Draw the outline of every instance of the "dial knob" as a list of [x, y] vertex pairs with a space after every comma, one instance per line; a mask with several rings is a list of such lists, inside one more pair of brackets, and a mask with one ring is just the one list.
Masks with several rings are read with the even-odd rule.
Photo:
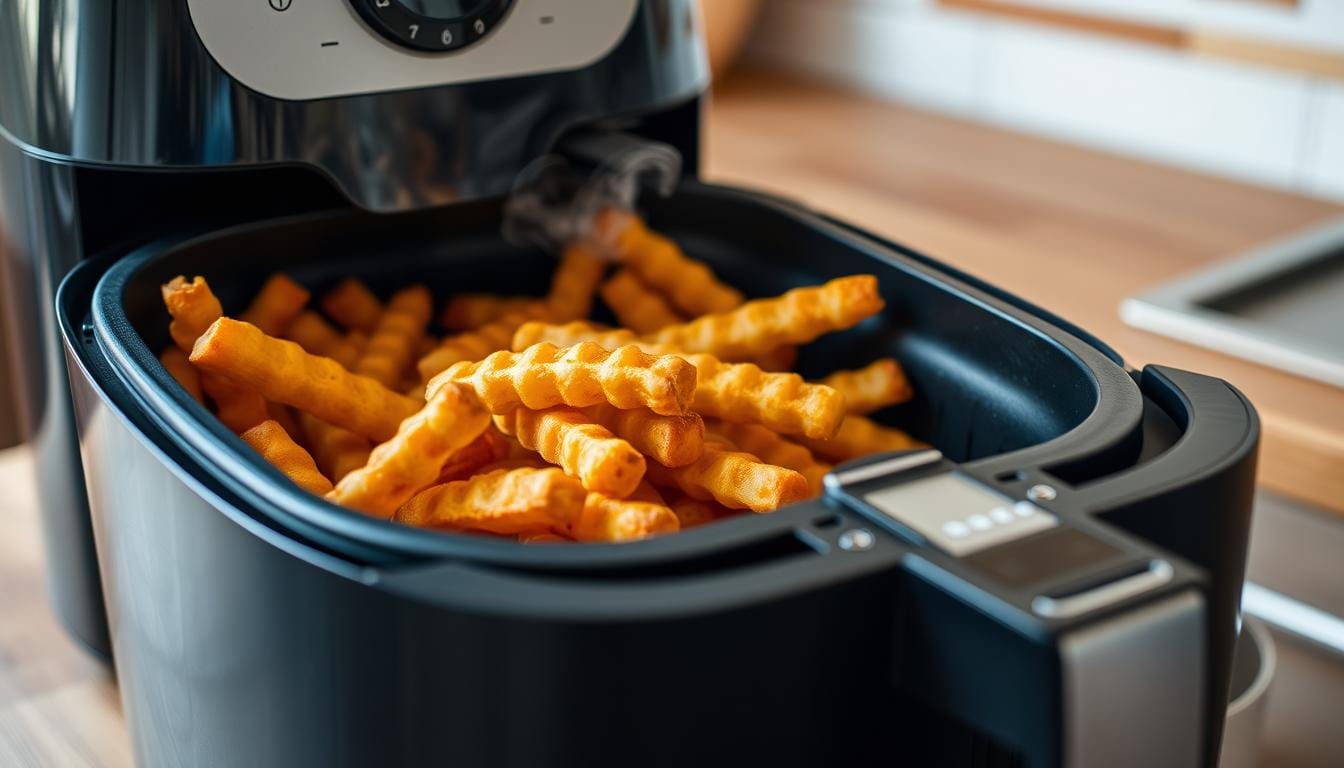
[[488, 34], [507, 12], [513, 0], [350, 0], [355, 8], [372, 28], [393, 42], [412, 49], [431, 52], [453, 51], [473, 44]]

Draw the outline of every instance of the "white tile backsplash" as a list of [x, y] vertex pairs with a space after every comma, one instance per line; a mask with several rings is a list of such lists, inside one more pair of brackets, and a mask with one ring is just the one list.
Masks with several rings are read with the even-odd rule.
[[1067, 140], [1235, 178], [1344, 199], [1344, 85], [1284, 71], [1213, 59], [1127, 41], [943, 10], [927, 0], [771, 0], [751, 50], [753, 57], [843, 83], [877, 95]]

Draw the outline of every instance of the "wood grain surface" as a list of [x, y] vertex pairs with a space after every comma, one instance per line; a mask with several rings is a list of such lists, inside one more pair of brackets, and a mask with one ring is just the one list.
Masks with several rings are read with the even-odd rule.
[[[1265, 417], [1264, 478], [1268, 484], [1338, 503], [1344, 496], [1344, 392], [1124, 327], [1116, 314], [1120, 298], [1179, 273], [1200, 267], [1241, 248], [1341, 212], [1324, 203], [1066, 147], [772, 77], [745, 74], [720, 87], [709, 115], [707, 176], [797, 197], [1007, 287], [1090, 328], [1136, 362], [1160, 361], [1226, 377], [1249, 393]], [[30, 451], [20, 448], [0, 451], [0, 696], [0, 766], [132, 766], [132, 757], [112, 678], [65, 637], [46, 606]], [[1299, 731], [1267, 737], [1292, 748], [1277, 765], [1322, 765], [1313, 734]], [[1289, 690], [1277, 690], [1270, 701], [1292, 702]], [[1306, 707], [1328, 695], [1309, 688]]]

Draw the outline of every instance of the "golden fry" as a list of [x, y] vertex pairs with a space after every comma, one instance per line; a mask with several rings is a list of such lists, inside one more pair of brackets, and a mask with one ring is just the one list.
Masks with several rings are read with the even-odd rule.
[[801, 443], [816, 455], [836, 463], [875, 453], [906, 450], [925, 447], [925, 444], [911, 437], [903, 431], [881, 425], [863, 416], [851, 415], [845, 418], [835, 436], [828, 440], [798, 439]]
[[830, 387], [805, 382], [799, 375], [791, 373], [769, 373], [750, 363], [725, 363], [708, 354], [686, 354], [679, 355], [697, 368], [697, 383], [691, 409], [703, 415], [734, 421], [759, 423], [778, 432], [807, 435], [816, 438], [827, 438], [834, 434], [845, 417], [845, 397]]
[[823, 478], [831, 469], [830, 465], [817, 461], [808, 449], [784, 438], [768, 428], [755, 424], [715, 420], [705, 427], [716, 436], [724, 438], [737, 449], [755, 456], [764, 462], [796, 471], [804, 476], [814, 497], [823, 493]]
[[329, 423], [349, 430], [372, 440], [386, 440], [396, 433], [399, 423], [420, 408], [417, 401], [393, 391], [370, 378], [350, 373], [333, 360], [308, 354], [297, 344], [267, 336], [252, 325], [221, 317], [197, 340], [190, 360], [207, 373], [222, 376], [255, 390], [268, 399], [287, 404], [308, 412]]
[[910, 399], [913, 393], [902, 369], [893, 358], [879, 359], [860, 369], [849, 371], [838, 371], [823, 378], [819, 383], [833, 388], [845, 394], [847, 411], [851, 414], [866, 414]]
[[382, 315], [383, 311], [382, 303], [365, 284], [355, 278], [347, 278], [339, 283], [322, 298], [320, 303], [323, 311], [337, 323], [347, 330], [359, 330], [367, 333], [373, 331]]
[[712, 500], [704, 501], [692, 498], [677, 490], [669, 501], [669, 506], [679, 521], [679, 529], [684, 530], [714, 522], [719, 519], [731, 515], [732, 511]]
[[417, 369], [423, 381], [427, 381], [453, 364], [460, 362], [477, 362], [496, 351], [507, 350], [517, 329], [526, 322], [545, 316], [548, 311], [548, 304], [534, 303], [530, 307], [501, 317], [473, 331], [446, 337], [441, 345], [418, 360]]
[[485, 467], [507, 459], [512, 444], [492, 426], [488, 426], [479, 436], [450, 456], [441, 469], [438, 479], [439, 483], [465, 479], [484, 472]]
[[576, 320], [587, 317], [591, 311], [595, 292], [606, 266], [605, 262], [587, 246], [575, 243], [566, 247], [555, 270], [547, 299], [548, 313], [561, 321]]
[[740, 292], [720, 282], [706, 264], [686, 257], [677, 245], [669, 239], [649, 230], [639, 218], [632, 213], [612, 208], [600, 213], [595, 222], [594, 233], [598, 240], [612, 249], [618, 259], [636, 273], [644, 284], [668, 296], [676, 307], [691, 316], [731, 310], [742, 303], [743, 297]]
[[705, 427], [702, 419], [696, 412], [678, 416], [661, 416], [645, 408], [621, 409], [605, 404], [584, 408], [583, 413], [593, 421], [600, 424], [631, 444], [635, 449], [661, 464], [670, 467], [684, 466], [697, 460], [702, 452]]
[[767, 512], [788, 504], [808, 498], [810, 492], [807, 480], [796, 471], [764, 463], [750, 454], [733, 451], [723, 443], [707, 442], [701, 458], [692, 464], [681, 468], [665, 468], [655, 464], [649, 464], [648, 475], [655, 485], [676, 487], [691, 497], [702, 501], [712, 499], [731, 509], [750, 509], [756, 512]]
[[191, 397], [199, 403], [205, 403], [199, 374], [195, 367], [190, 363], [187, 353], [176, 346], [165, 347], [159, 358], [161, 363], [168, 372]]
[[562, 406], [539, 411], [523, 408], [495, 417], [496, 426], [505, 434], [514, 436], [526, 448], [536, 451], [546, 460], [561, 467], [569, 474], [578, 478], [588, 490], [619, 498], [627, 497], [643, 478], [646, 463], [644, 457], [627, 442], [616, 437], [608, 429], [593, 422], [583, 413], [572, 408]]
[[560, 405], [583, 407], [608, 402], [620, 408], [645, 407], [664, 415], [684, 414], [695, 389], [695, 368], [685, 361], [673, 356], [652, 357], [631, 346], [609, 351], [595, 344], [585, 343], [564, 349], [542, 342], [519, 353], [503, 351], [494, 353], [479, 363], [457, 363], [433, 379], [427, 388], [430, 395], [446, 381], [461, 381], [470, 384], [493, 413], [504, 413], [521, 406], [539, 410]]
[[349, 431], [324, 422], [308, 413], [299, 412], [300, 427], [307, 446], [318, 466], [334, 482], [338, 482], [351, 472], [364, 466], [367, 462], [373, 446], [368, 439]]
[[450, 298], [440, 316], [440, 324], [445, 328], [456, 331], [471, 331], [511, 313], [522, 311], [543, 303], [543, 299], [525, 296], [502, 296], [485, 293], [459, 293]]
[[161, 287], [162, 297], [172, 318], [169, 328], [170, 335], [179, 348], [189, 354], [197, 338], [204, 333], [209, 326], [224, 313], [221, 304], [203, 277], [196, 277], [189, 283], [183, 276], [177, 276]]
[[473, 392], [464, 385], [449, 384], [439, 389], [434, 396], [419, 412], [405, 420], [394, 437], [373, 450], [366, 465], [343, 478], [327, 497], [334, 502], [376, 517], [389, 517], [418, 491], [434, 482], [448, 459], [483, 433], [489, 424], [490, 416]]
[[311, 354], [330, 357], [348, 368], [352, 367], [358, 353], [355, 345], [347, 343], [346, 337], [314, 310], [303, 310], [289, 325], [284, 335], [285, 338], [298, 344]]
[[676, 532], [680, 527], [678, 518], [672, 510], [663, 504], [612, 498], [596, 492], [591, 492], [587, 495], [582, 512], [569, 531], [575, 540], [586, 542], [620, 542], [637, 540], [659, 535]]
[[294, 441], [288, 432], [275, 420], [267, 420], [243, 432], [240, 437], [266, 460], [297, 485], [310, 493], [321, 495], [332, 490], [332, 484], [318, 469], [311, 455]]
[[587, 494], [579, 481], [553, 467], [544, 469], [499, 470], [465, 480], [433, 486], [419, 493], [397, 510], [393, 519], [409, 525], [506, 534], [530, 533], [544, 530], [567, 531], [582, 513]]
[[669, 306], [661, 295], [649, 289], [628, 268], [619, 271], [604, 283], [600, 290], [601, 297], [623, 325], [640, 334], [651, 333], [669, 325], [681, 323], [685, 320]]
[[870, 275], [857, 275], [833, 280], [821, 286], [797, 288], [775, 298], [754, 300], [728, 312], [703, 316], [684, 324], [671, 326], [645, 336], [645, 340], [689, 352], [701, 352], [713, 354], [725, 360], [739, 360], [768, 353], [783, 345], [808, 343], [824, 333], [850, 328], [883, 308], [883, 302], [878, 292], [877, 279]]
[[310, 297], [309, 291], [284, 274], [277, 273], [268, 278], [250, 304], [237, 319], [256, 326], [268, 335], [277, 336], [284, 334], [293, 320], [302, 312]]
[[355, 363], [354, 372], [371, 378], [389, 387], [397, 385], [403, 372], [409, 365], [420, 337], [424, 334], [432, 313], [432, 297], [428, 289], [420, 284], [399, 291], [390, 299], [367, 345]]
[[592, 342], [608, 349], [613, 349], [633, 344], [644, 347], [636, 334], [626, 329], [611, 329], [585, 321], [575, 321], [564, 324], [554, 324], [533, 321], [522, 324], [514, 335], [510, 346], [513, 351], [521, 351], [538, 343], [545, 342], [561, 347], [569, 347], [582, 342]]

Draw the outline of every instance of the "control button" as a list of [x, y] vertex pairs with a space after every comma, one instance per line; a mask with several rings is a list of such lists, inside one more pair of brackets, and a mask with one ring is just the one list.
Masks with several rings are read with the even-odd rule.
[[875, 543], [875, 538], [871, 532], [864, 528], [846, 530], [838, 537], [837, 544], [844, 551], [862, 551], [870, 549]]
[[291, 5], [291, 0], [269, 0], [269, 4], [272, 9], [278, 12], [283, 12], [289, 9]]
[[942, 527], [942, 531], [948, 536], [952, 538], [963, 538], [971, 533], [970, 529], [964, 522], [957, 520], [946, 522]]
[[993, 523], [987, 515], [980, 514], [976, 514], [969, 517], [967, 520], [968, 525], [974, 530], [979, 531], [984, 531], [993, 527]]
[[1026, 496], [1033, 501], [1051, 501], [1057, 498], [1057, 490], [1051, 486], [1044, 484], [1038, 484], [1028, 488]]
[[996, 524], [1005, 524], [1010, 523], [1015, 519], [1013, 513], [1008, 509], [1004, 507], [997, 507], [989, 512], [989, 516]]
[[1018, 517], [1025, 518], [1033, 516], [1038, 513], [1038, 508], [1029, 502], [1025, 501], [1020, 501], [1014, 504], [1013, 511]]

